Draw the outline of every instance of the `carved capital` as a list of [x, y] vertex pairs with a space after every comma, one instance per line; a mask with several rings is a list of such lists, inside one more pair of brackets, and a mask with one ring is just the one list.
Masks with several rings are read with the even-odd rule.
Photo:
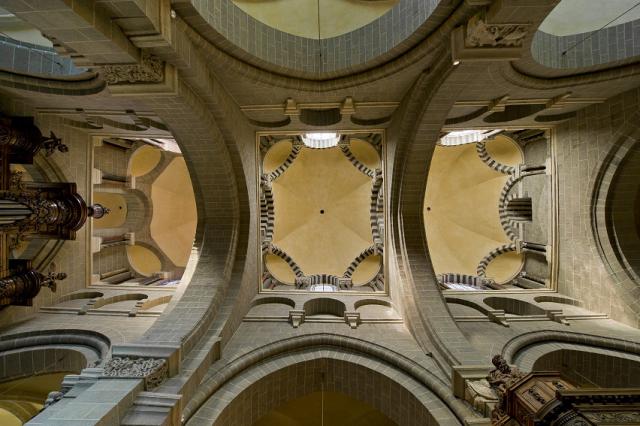
[[159, 386], [168, 376], [168, 366], [165, 359], [157, 358], [151, 358], [117, 357], [113, 357], [105, 364], [104, 369], [103, 376], [107, 377], [128, 378], [143, 378], [145, 382], [145, 388], [149, 390]]

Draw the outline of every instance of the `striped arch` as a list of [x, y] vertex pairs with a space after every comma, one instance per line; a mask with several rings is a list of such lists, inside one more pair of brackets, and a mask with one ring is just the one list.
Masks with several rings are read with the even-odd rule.
[[275, 215], [273, 194], [270, 177], [266, 174], [261, 174], [261, 186], [262, 190], [260, 196], [260, 229], [262, 242], [272, 242], [275, 223]]
[[368, 167], [359, 161], [354, 155], [351, 151], [348, 142], [344, 143], [338, 144], [342, 152], [351, 163], [362, 173], [370, 177], [374, 178], [375, 174], [375, 170]]
[[496, 171], [503, 174], [507, 174], [511, 175], [516, 173], [517, 168], [512, 166], [508, 166], [498, 162], [492, 158], [486, 149], [486, 142], [477, 142], [476, 145], [476, 150], [481, 161], [487, 165], [487, 166]]
[[444, 273], [437, 276], [438, 281], [444, 289], [463, 290], [475, 290], [490, 289], [492, 284], [494, 284], [493, 280], [478, 276], [469, 275], [454, 273]]
[[372, 245], [366, 249], [361, 252], [351, 263], [343, 275], [343, 277], [347, 278], [351, 278], [353, 274], [359, 265], [367, 258], [374, 255], [382, 254], [383, 247]]
[[298, 142], [297, 137], [292, 143], [292, 149], [291, 151], [283, 163], [279, 166], [272, 172], [268, 174], [271, 181], [275, 180], [283, 174], [291, 165], [297, 157], [302, 149], [302, 144]]
[[[507, 207], [509, 202], [514, 199], [519, 197], [515, 194], [511, 194], [506, 197], [504, 203], [501, 202], [499, 205], [499, 217], [500, 223], [502, 227], [508, 238], [512, 241], [516, 241], [519, 237], [516, 230], [514, 229], [514, 225], [513, 221], [510, 217], [509, 212]], [[502, 192], [501, 197], [502, 199]]]
[[295, 274], [296, 278], [300, 278], [304, 277], [304, 273], [294, 260], [283, 250], [274, 245], [275, 244], [270, 243], [267, 248], [265, 254], [272, 254], [279, 257], [285, 261], [291, 268]]
[[370, 220], [374, 244], [379, 245], [384, 245], [384, 203], [383, 182], [382, 169], [376, 169], [373, 178], [370, 209]]
[[517, 250], [517, 243], [511, 243], [500, 246], [493, 250], [485, 256], [483, 258], [478, 264], [476, 272], [479, 277], [486, 277], [486, 270], [490, 262], [500, 255], [508, 252], [512, 252]]
[[510, 219], [507, 211], [508, 203], [511, 199], [516, 198], [516, 195], [510, 195], [510, 192], [517, 183], [524, 177], [529, 174], [523, 174], [519, 176], [510, 175], [503, 187], [500, 194], [498, 209], [499, 209], [499, 215], [500, 223], [508, 238], [512, 241], [516, 241], [519, 237], [513, 227], [513, 225]]

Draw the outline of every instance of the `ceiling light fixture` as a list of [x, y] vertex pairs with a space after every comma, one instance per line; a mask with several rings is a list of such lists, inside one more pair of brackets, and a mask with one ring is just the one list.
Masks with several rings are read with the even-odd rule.
[[490, 130], [474, 130], [452, 131], [440, 139], [439, 144], [445, 146], [455, 146], [479, 142], [504, 131], [501, 129], [494, 129]]
[[304, 144], [308, 147], [318, 149], [329, 148], [337, 146], [340, 139], [340, 135], [335, 132], [313, 132], [302, 135], [302, 140]]

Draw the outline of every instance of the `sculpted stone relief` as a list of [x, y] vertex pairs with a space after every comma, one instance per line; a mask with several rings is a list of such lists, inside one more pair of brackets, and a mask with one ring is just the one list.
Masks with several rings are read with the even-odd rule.
[[140, 64], [122, 65], [110, 65], [104, 66], [102, 70], [103, 76], [106, 82], [111, 85], [120, 84], [143, 83], [161, 83], [164, 79], [164, 62], [151, 54], [143, 53]]
[[470, 19], [467, 25], [465, 43], [466, 47], [521, 47], [527, 34], [527, 24], [488, 24], [485, 19], [478, 14]]
[[103, 375], [107, 377], [140, 378], [144, 378], [146, 389], [153, 389], [162, 383], [168, 376], [168, 366], [166, 360], [157, 358], [114, 357], [105, 364]]

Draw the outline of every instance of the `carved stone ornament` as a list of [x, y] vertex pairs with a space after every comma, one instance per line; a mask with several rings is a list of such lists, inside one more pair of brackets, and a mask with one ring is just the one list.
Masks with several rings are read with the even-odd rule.
[[111, 85], [121, 84], [144, 83], [162, 83], [164, 80], [164, 62], [152, 55], [143, 52], [140, 64], [122, 65], [105, 65], [102, 70], [103, 76], [106, 82]]
[[46, 408], [54, 404], [63, 398], [64, 396], [68, 391], [68, 389], [65, 390], [49, 392], [46, 399], [44, 404], [44, 408]]
[[633, 424], [635, 425], [640, 424], [640, 411], [616, 411], [614, 412], [604, 411], [602, 412], [587, 412], [582, 414], [589, 420], [598, 424], [602, 423], [613, 424]]
[[527, 24], [488, 24], [482, 16], [476, 15], [467, 22], [465, 43], [466, 47], [521, 47], [527, 34]]
[[145, 387], [150, 390], [161, 384], [168, 376], [168, 365], [165, 359], [155, 358], [113, 357], [105, 364], [103, 375], [109, 377], [134, 378], [144, 378], [145, 382]]
[[508, 388], [521, 379], [527, 374], [514, 367], [510, 367], [505, 359], [500, 355], [496, 355], [492, 358], [492, 362], [495, 368], [488, 373], [487, 380], [490, 385], [496, 392], [499, 398], [499, 402], [496, 406], [492, 414], [492, 419], [497, 420], [507, 416], [506, 411], [505, 400]]

